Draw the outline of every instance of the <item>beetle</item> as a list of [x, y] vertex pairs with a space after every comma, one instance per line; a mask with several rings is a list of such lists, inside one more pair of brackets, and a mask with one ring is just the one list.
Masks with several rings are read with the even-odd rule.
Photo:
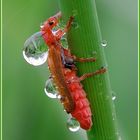
[[92, 115], [91, 111], [90, 104], [86, 96], [86, 92], [85, 92], [81, 83], [80, 82], [86, 78], [106, 72], [106, 68], [102, 67], [102, 68], [94, 72], [85, 74], [80, 77], [77, 76], [77, 70], [76, 66], [74, 62], [94, 62], [97, 60], [94, 58], [79, 58], [74, 55], [71, 54], [70, 50], [63, 47], [61, 41], [61, 39], [65, 33], [69, 31], [70, 28], [74, 18], [75, 17], [71, 16], [64, 29], [59, 29], [55, 30], [55, 34], [53, 29], [59, 24], [59, 20], [61, 17], [61, 12], [60, 12], [46, 20], [41, 28], [41, 30], [42, 36], [45, 42], [49, 49], [48, 51], [48, 55], [47, 62], [54, 82], [58, 88], [58, 91], [61, 96], [60, 100], [63, 105], [66, 112], [71, 114], [73, 117], [79, 121], [81, 128], [85, 129], [86, 130], [90, 129], [92, 125]]

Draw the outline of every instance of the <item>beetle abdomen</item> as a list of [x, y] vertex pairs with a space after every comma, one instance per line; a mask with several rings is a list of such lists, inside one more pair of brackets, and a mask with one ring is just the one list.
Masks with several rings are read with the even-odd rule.
[[[79, 97], [80, 98], [76, 99], [78, 97], [74, 96], [77, 97], [74, 99], [75, 103], [75, 109], [72, 113], [71, 111], [72, 116], [78, 120], [80, 124], [81, 128], [85, 129], [86, 130], [90, 129], [92, 125], [92, 121], [91, 116], [92, 116], [91, 111], [89, 106], [89, 102], [86, 97], [86, 96], [83, 97], [84, 93], [85, 95], [84, 91], [85, 90], [80, 90], [82, 91], [76, 91], [75, 94], [79, 94]], [[80, 94], [83, 94], [82, 97]]]
[[64, 69], [65, 77], [67, 85], [70, 91], [70, 93], [72, 97], [75, 104], [75, 108], [74, 111], [71, 112], [71, 115], [79, 121], [81, 128], [85, 129], [86, 130], [90, 129], [92, 125], [92, 120], [91, 116], [92, 116], [91, 110], [89, 104], [90, 106], [88, 99], [86, 98], [86, 94], [84, 90], [83, 89], [82, 85], [79, 80], [79, 79], [76, 75], [76, 71], [73, 71], [69, 69]]

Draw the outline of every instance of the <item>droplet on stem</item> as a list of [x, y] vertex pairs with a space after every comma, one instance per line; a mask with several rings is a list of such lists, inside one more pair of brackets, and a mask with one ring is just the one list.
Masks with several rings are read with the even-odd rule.
[[93, 51], [92, 54], [95, 55], [98, 53], [95, 51]]
[[61, 39], [62, 46], [65, 48], [68, 48], [68, 42], [66, 36], [64, 35]]
[[44, 64], [46, 62], [48, 54], [47, 49], [47, 47], [42, 36], [41, 32], [38, 32], [34, 34], [25, 41], [23, 51], [23, 56], [26, 61], [30, 64], [36, 66], [38, 66]]
[[107, 41], [106, 40], [102, 40], [101, 43], [102, 48], [103, 47], [107, 47]]
[[80, 125], [78, 121], [74, 118], [70, 118], [69, 120], [68, 118], [67, 125], [68, 129], [73, 132], [75, 132], [79, 130], [80, 129]]
[[79, 24], [74, 20], [72, 23], [72, 27], [75, 29], [79, 28]]
[[49, 98], [58, 98], [59, 95], [57, 91], [53, 82], [52, 78], [51, 78], [47, 80], [45, 86], [44, 90], [46, 94]]
[[72, 10], [72, 14], [73, 16], [77, 16], [78, 15], [78, 11], [75, 9], [76, 10]]
[[112, 92], [112, 100], [114, 101], [116, 98], [116, 94], [113, 90]]

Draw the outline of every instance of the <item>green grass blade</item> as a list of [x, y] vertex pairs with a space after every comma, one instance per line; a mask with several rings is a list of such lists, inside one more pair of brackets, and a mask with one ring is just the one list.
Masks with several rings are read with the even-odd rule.
[[[77, 74], [81, 75], [85, 73], [91, 72], [95, 71], [99, 69], [103, 66], [107, 66], [107, 65], [104, 53], [104, 49], [101, 44], [102, 40], [99, 26], [97, 13], [96, 9], [95, 0], [89, 0], [85, 1], [81, 0], [59, 0], [60, 6], [62, 13], [63, 18], [66, 22], [68, 20], [70, 16], [74, 15], [75, 17], [75, 22], [74, 20], [75, 27], [71, 28], [70, 32], [68, 34], [68, 43], [72, 53], [79, 57], [96, 57], [97, 61], [93, 63], [77, 63], [78, 71], [80, 72]], [[85, 91], [87, 92], [87, 96], [90, 101], [93, 115], [93, 126], [91, 130], [87, 131], [88, 139], [91, 140], [118, 140], [119, 138], [119, 134], [117, 129], [116, 116], [115, 111], [114, 104], [112, 100], [112, 91], [110, 85], [109, 76], [107, 71], [105, 74], [103, 74], [89, 78], [82, 82], [84, 86]]]

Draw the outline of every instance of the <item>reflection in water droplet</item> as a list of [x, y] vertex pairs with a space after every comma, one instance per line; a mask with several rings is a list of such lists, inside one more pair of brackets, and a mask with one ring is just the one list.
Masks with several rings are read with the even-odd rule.
[[61, 99], [62, 97], [59, 93], [56, 98]]
[[23, 52], [24, 59], [30, 64], [36, 66], [38, 66], [44, 64], [46, 62], [48, 54], [47, 49], [47, 47], [42, 36], [41, 32], [38, 32], [34, 34], [28, 39], [27, 39], [24, 45]]
[[79, 130], [80, 129], [80, 125], [78, 121], [74, 118], [70, 118], [69, 120], [68, 118], [67, 125], [68, 129], [73, 132], [75, 132]]
[[103, 47], [107, 47], [107, 41], [106, 40], [102, 40], [101, 45]]
[[55, 87], [53, 83], [53, 80], [51, 78], [47, 80], [45, 86], [44, 90], [46, 94], [49, 98], [58, 98], [59, 94], [58, 96], [58, 92], [57, 92]]
[[115, 100], [116, 98], [116, 94], [113, 90], [112, 92], [112, 100]]

